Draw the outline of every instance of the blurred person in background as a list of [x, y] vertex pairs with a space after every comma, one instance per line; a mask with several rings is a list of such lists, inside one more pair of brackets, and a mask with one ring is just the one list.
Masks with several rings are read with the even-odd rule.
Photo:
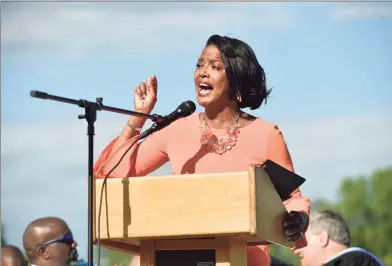
[[1, 247], [1, 265], [4, 266], [27, 266], [28, 264], [21, 251], [18, 247], [11, 245], [5, 245]]
[[325, 210], [311, 215], [308, 229], [305, 234], [307, 242], [307, 246], [296, 250], [295, 252], [300, 258], [302, 266], [379, 266], [384, 266], [380, 259], [367, 250], [355, 247], [350, 247], [351, 241], [349, 228], [342, 215], [335, 211], [331, 210]]

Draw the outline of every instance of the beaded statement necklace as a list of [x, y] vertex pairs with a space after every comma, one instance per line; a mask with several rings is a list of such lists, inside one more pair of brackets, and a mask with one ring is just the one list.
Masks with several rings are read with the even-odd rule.
[[200, 122], [201, 138], [200, 140], [202, 145], [208, 146], [209, 148], [217, 154], [221, 155], [226, 152], [232, 149], [235, 145], [237, 141], [238, 135], [240, 132], [240, 123], [239, 125], [240, 113], [231, 125], [227, 130], [226, 134], [219, 139], [212, 133], [206, 120], [205, 114], [200, 115]]

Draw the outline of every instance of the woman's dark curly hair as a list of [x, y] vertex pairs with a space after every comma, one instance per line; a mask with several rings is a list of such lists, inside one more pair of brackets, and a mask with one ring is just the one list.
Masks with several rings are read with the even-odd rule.
[[266, 102], [267, 98], [271, 91], [271, 89], [267, 90], [265, 72], [258, 62], [258, 61], [254, 52], [250, 46], [244, 42], [237, 39], [218, 35], [212, 35], [207, 41], [206, 46], [213, 45], [217, 47], [220, 50], [223, 62], [225, 66], [225, 70], [230, 88], [229, 93], [229, 99], [236, 99], [239, 94], [241, 101], [238, 101], [239, 105], [239, 108], [249, 108], [252, 110], [258, 109], [264, 101]]

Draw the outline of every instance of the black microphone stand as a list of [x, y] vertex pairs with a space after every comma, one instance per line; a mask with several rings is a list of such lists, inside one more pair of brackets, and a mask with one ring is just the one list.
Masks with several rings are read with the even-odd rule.
[[77, 116], [80, 119], [86, 119], [88, 124], [87, 126], [88, 144], [88, 265], [93, 266], [93, 198], [94, 194], [93, 187], [93, 176], [94, 154], [93, 156], [94, 148], [94, 139], [95, 131], [94, 126], [97, 116], [97, 111], [101, 111], [101, 110], [146, 118], [158, 123], [163, 121], [163, 117], [155, 114], [151, 115], [108, 106], [103, 105], [103, 100], [101, 97], [97, 97], [95, 102], [91, 102], [83, 99], [77, 100], [47, 94], [47, 93], [34, 90], [30, 92], [31, 97], [45, 99], [53, 100], [70, 104], [73, 104], [85, 109], [85, 114]]

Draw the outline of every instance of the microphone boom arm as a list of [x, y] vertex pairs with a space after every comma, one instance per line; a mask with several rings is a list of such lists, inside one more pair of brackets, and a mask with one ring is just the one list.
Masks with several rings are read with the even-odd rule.
[[104, 106], [102, 102], [104, 100], [100, 97], [96, 97], [96, 102], [91, 102], [83, 99], [77, 100], [48, 94], [44, 92], [31, 90], [30, 95], [31, 97], [43, 99], [48, 99], [65, 103], [73, 104], [85, 109], [85, 114], [77, 116], [80, 119], [86, 119], [88, 124], [87, 128], [88, 142], [88, 265], [93, 266], [93, 205], [94, 193], [93, 188], [94, 182], [93, 175], [94, 157], [93, 153], [94, 149], [94, 138], [95, 132], [94, 125], [97, 115], [97, 111], [105, 110], [106, 111], [134, 116], [143, 117], [151, 120], [156, 123], [163, 123], [165, 117], [154, 114], [151, 115], [108, 106]]
[[[78, 100], [57, 96], [48, 94], [44, 92], [32, 90], [30, 93], [31, 97], [43, 99], [47, 99], [61, 102], [76, 105], [82, 108], [90, 108], [94, 107], [95, 111], [99, 111], [103, 110], [116, 113], [124, 114], [134, 116], [141, 117], [152, 120], [154, 122], [159, 122], [163, 121], [163, 116], [155, 114], [148, 114], [132, 111], [114, 107], [106, 106], [102, 104], [103, 100], [100, 96], [96, 98], [96, 102], [92, 102], [82, 99]], [[83, 114], [78, 117], [81, 119], [86, 118]]]

